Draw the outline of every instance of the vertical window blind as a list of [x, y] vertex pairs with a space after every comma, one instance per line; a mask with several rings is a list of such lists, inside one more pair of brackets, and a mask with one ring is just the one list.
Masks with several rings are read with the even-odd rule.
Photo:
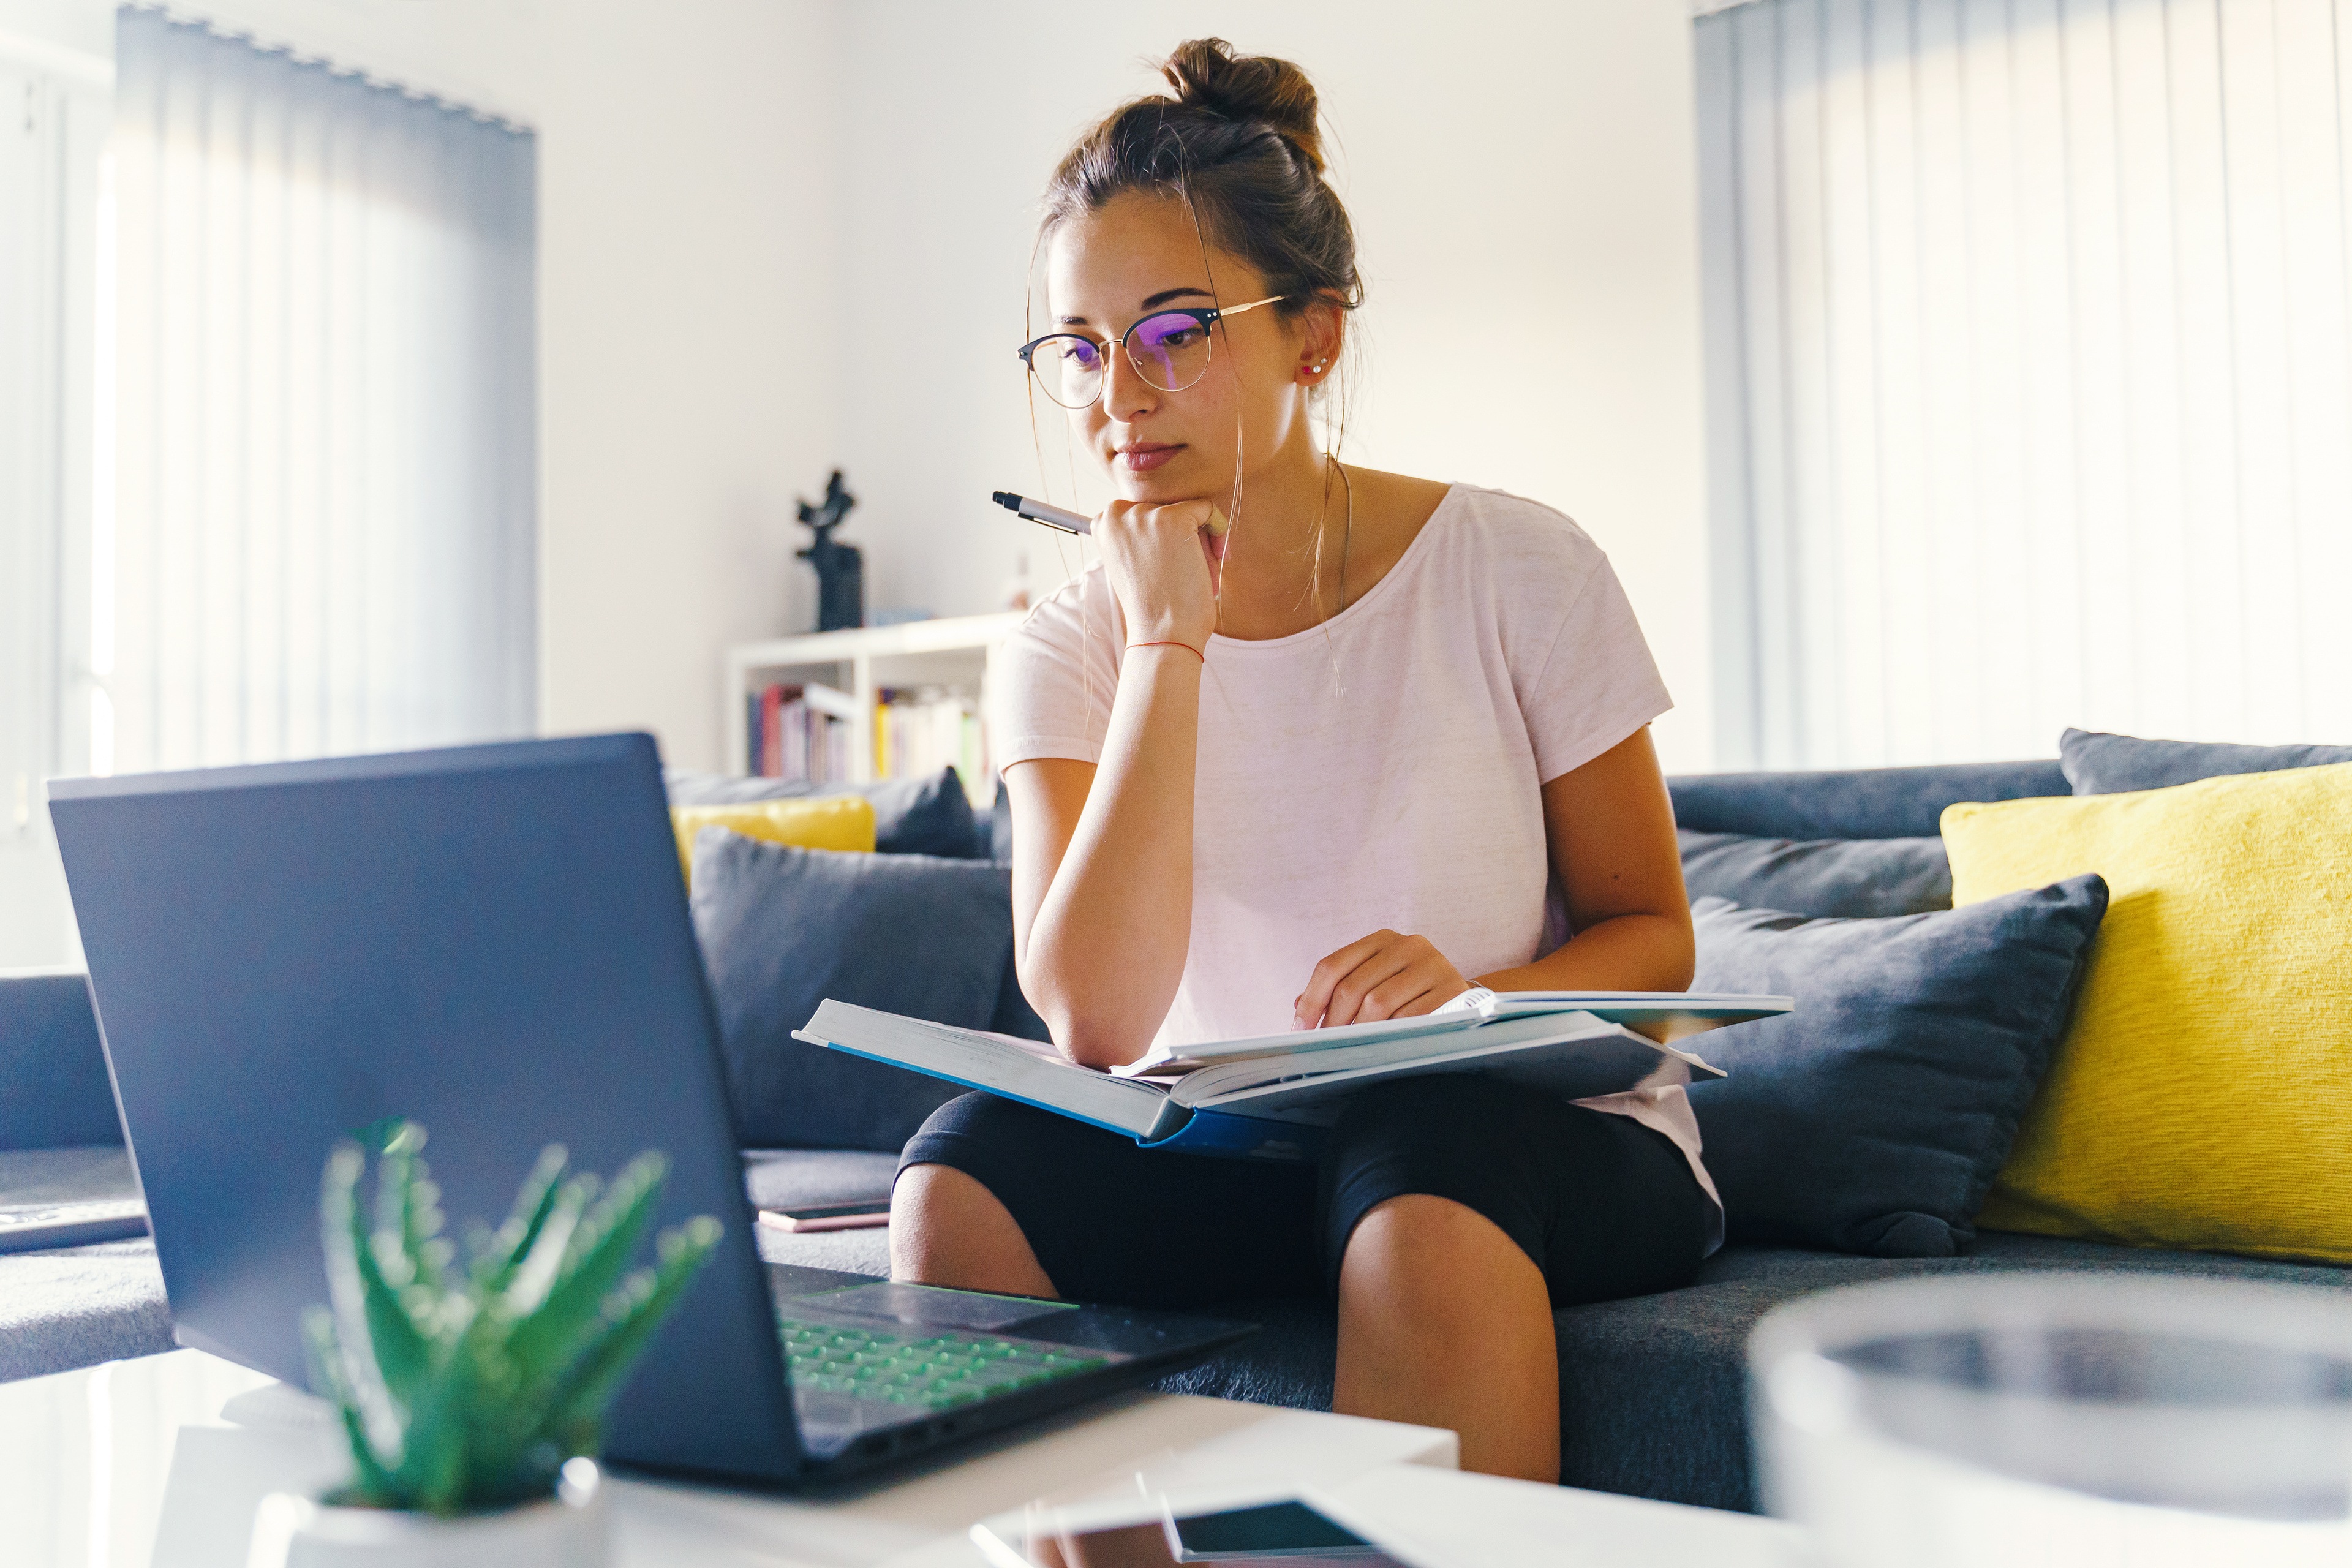
[[1696, 22], [1713, 504], [1726, 764], [1833, 766], [2049, 754], [2062, 726], [2264, 742], [2352, 740], [2352, 0], [1759, 0]]
[[529, 733], [536, 714], [535, 147], [529, 132], [142, 9], [120, 13], [110, 207], [118, 307], [110, 323], [116, 486], [94, 524], [100, 617], [92, 659], [102, 690], [92, 750], [102, 771], [204, 765], [471, 741]]
[[0, 844], [40, 837], [40, 784], [74, 750], [64, 697], [79, 623], [69, 600], [79, 565], [69, 539], [89, 504], [89, 348], [84, 322], [92, 289], [89, 209], [107, 112], [104, 91], [0, 53]]
[[62, 878], [44, 810], [44, 783], [59, 771], [77, 771], [86, 744], [78, 689], [89, 596], [84, 549], [91, 495], [93, 256], [97, 174], [110, 114], [102, 73], [86, 60], [45, 58], [47, 52], [0, 37], [0, 965], [56, 963], [70, 954], [70, 925]]

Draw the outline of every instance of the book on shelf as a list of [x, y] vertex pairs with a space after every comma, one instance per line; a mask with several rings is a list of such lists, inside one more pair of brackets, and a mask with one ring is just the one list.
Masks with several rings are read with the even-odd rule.
[[1023, 1101], [1130, 1136], [1143, 1146], [1240, 1157], [1310, 1159], [1346, 1098], [1370, 1083], [1400, 1077], [1465, 1073], [1486, 1074], [1572, 1100], [1726, 1076], [1677, 1043], [1721, 1026], [1791, 1011], [1790, 997], [1685, 993], [1496, 992], [1477, 987], [1426, 1016], [1154, 1049], [1132, 1064], [1108, 1072], [1078, 1066], [1049, 1044], [918, 1020], [826, 999], [794, 1037]]
[[984, 731], [977, 701], [968, 694], [935, 686], [884, 689], [878, 690], [874, 726], [876, 777], [880, 778], [923, 777], [954, 765], [975, 804], [993, 803], [993, 784], [989, 773]]
[[848, 694], [817, 683], [786, 684], [772, 684], [747, 695], [747, 769], [752, 775], [819, 784], [847, 783], [853, 779], [852, 751], [856, 703]]

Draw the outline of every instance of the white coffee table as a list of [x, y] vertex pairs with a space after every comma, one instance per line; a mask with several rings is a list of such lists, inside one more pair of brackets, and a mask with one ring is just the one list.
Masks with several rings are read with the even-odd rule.
[[[1800, 1568], [1809, 1563], [1794, 1528], [1778, 1521], [1559, 1487], [1534, 1485], [1428, 1466], [1387, 1466], [1308, 1488], [1305, 1495], [1341, 1522], [1420, 1568]], [[962, 1540], [944, 1539], [889, 1560], [883, 1568], [993, 1568], [968, 1534]], [[1186, 1513], [1264, 1500], [1269, 1488], [1236, 1488], [1237, 1495], [1223, 1498], [1188, 1484], [1173, 1511]], [[1117, 1518], [1088, 1518], [1080, 1528], [1140, 1521], [1153, 1511], [1135, 1500], [1132, 1487]], [[1023, 1521], [1017, 1513], [999, 1522], [1018, 1541]]]
[[[966, 1535], [971, 1522], [1127, 1468], [1180, 1458], [1194, 1479], [1257, 1483], [1273, 1479], [1324, 1490], [1405, 1542], [1426, 1543], [1433, 1563], [1690, 1563], [1726, 1568], [1781, 1563], [1785, 1527], [1741, 1516], [1456, 1474], [1454, 1434], [1430, 1428], [1193, 1397], [1140, 1394], [1103, 1404], [848, 1494], [791, 1498], [615, 1477], [618, 1564], [813, 1564], [834, 1568], [933, 1568], [982, 1562]], [[332, 1436], [315, 1404], [253, 1372], [199, 1352], [185, 1351], [0, 1386], [0, 1556], [30, 1568], [243, 1568], [253, 1504], [269, 1489], [316, 1489], [341, 1474]]]

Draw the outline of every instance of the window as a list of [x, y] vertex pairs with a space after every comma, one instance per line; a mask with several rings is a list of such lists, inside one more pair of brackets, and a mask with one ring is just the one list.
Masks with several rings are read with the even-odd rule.
[[116, 491], [96, 531], [111, 634], [94, 648], [111, 710], [112, 763], [125, 772], [478, 741], [530, 733], [536, 719], [535, 144], [528, 132], [145, 11], [124, 10], [119, 22], [112, 213], [116, 247]]
[[106, 90], [95, 81], [0, 53], [0, 964], [59, 962], [70, 957], [71, 940], [62, 882], [43, 808], [43, 781], [87, 763], [87, 734], [72, 695], [84, 671], [89, 597], [85, 549], [91, 486], [95, 184], [108, 113]]
[[0, 55], [0, 965], [70, 961], [76, 943], [43, 803], [43, 781], [61, 773], [177, 768], [485, 740], [530, 733], [537, 714], [536, 142], [527, 131], [142, 9], [119, 13], [111, 96], [101, 68], [61, 71], [49, 54]]
[[2352, 574], [2352, 275], [2347, 255], [2352, 16], [2332, 0], [1759, 0], [1697, 22], [1711, 437], [1726, 765], [1830, 766], [2049, 754], [2063, 726], [2277, 743], [2352, 737], [2352, 622], [2337, 605]]

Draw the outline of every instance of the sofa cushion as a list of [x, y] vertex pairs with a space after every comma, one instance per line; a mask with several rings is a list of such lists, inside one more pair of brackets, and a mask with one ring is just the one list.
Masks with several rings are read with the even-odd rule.
[[0, 975], [0, 1150], [42, 1149], [96, 1144], [121, 1144], [122, 1137], [111, 1083], [85, 976], [79, 973], [45, 972]]
[[2352, 746], [2260, 746], [2154, 740], [2068, 729], [2060, 740], [2061, 764], [2075, 795], [2088, 796], [2168, 787], [2217, 776], [2295, 769], [2352, 762]]
[[694, 842], [703, 829], [715, 826], [768, 842], [847, 852], [875, 852], [877, 847], [875, 814], [870, 803], [854, 795], [721, 805], [700, 805], [672, 807], [671, 818], [684, 873], [690, 887]]
[[[853, 1200], [887, 1194], [897, 1165], [897, 1154], [876, 1152], [833, 1150], [749, 1151], [743, 1154], [747, 1189], [755, 1208], [780, 1208]], [[880, 1226], [831, 1231], [790, 1232], [760, 1224], [753, 1235], [764, 1261], [887, 1278], [889, 1271], [887, 1229]]]
[[1920, 837], [1936, 836], [1942, 808], [1958, 801], [1993, 801], [2069, 793], [2068, 782], [2058, 763], [2053, 761], [1855, 770], [1683, 775], [1667, 780], [1678, 826], [1695, 831], [1800, 839]]
[[114, 1360], [160, 1353], [174, 1349], [169, 1310], [152, 1240], [143, 1238], [43, 1252], [0, 1256], [0, 1382], [49, 1374]]
[[[1941, 1258], [1867, 1258], [1812, 1250], [1730, 1247], [1709, 1259], [1693, 1288], [1558, 1311], [1554, 1326], [1561, 1385], [1562, 1484], [1738, 1511], [1757, 1510], [1747, 1426], [1746, 1340], [1762, 1316], [1777, 1306], [1822, 1289], [1892, 1278], [2041, 1269], [2106, 1270], [2226, 1278], [2295, 1286], [2352, 1290], [2352, 1270], [2113, 1247], [2092, 1243], [1987, 1233], [1964, 1256]], [[1165, 1390], [1310, 1408], [1328, 1408], [1336, 1349], [1336, 1317], [1325, 1302], [1291, 1300], [1236, 1304], [1231, 1313], [1262, 1324], [1262, 1332], [1201, 1365], [1160, 1381]]]
[[1724, 1509], [1757, 1510], [1746, 1418], [1746, 1342], [1756, 1323], [1771, 1309], [1818, 1290], [1891, 1278], [2040, 1269], [2091, 1269], [2225, 1277], [2326, 1289], [2352, 1289], [2352, 1271], [2151, 1251], [1988, 1232], [1963, 1257], [1927, 1259], [1882, 1259], [1793, 1249], [1728, 1247], [1704, 1265], [1699, 1283], [1688, 1289], [1561, 1311], [1555, 1318], [1562, 1381], [1563, 1483]]
[[1697, 990], [1791, 994], [1795, 1012], [1706, 1034], [1695, 1048], [1731, 1076], [1689, 1089], [1733, 1240], [1797, 1242], [1882, 1257], [1951, 1256], [1962, 1245], [2061, 1034], [2081, 963], [2107, 904], [2099, 878], [2081, 877], [1967, 909], [1881, 920], [1813, 919], [1703, 899], [1695, 907]]
[[924, 1075], [797, 1041], [792, 1037], [825, 997], [953, 1026], [986, 1029], [995, 1019], [1012, 948], [1009, 868], [988, 862], [919, 856], [848, 854], [772, 845], [711, 828], [697, 842], [690, 904], [717, 1008], [738, 1138], [749, 1147], [823, 1147], [897, 1151], [931, 1110], [963, 1089]]
[[1950, 874], [1940, 838], [1792, 839], [1684, 830], [1678, 834], [1685, 888], [1692, 898], [1713, 896], [1744, 906], [1777, 910], [1811, 916], [1888, 917], [1949, 909]]
[[2207, 779], [2168, 788], [2100, 796], [1950, 807], [1944, 826], [1960, 906], [2063, 875], [2095, 870], [2114, 887], [2115, 906], [2088, 958], [2079, 1007], [1983, 1211], [1987, 1226], [2159, 1246], [2352, 1261], [2352, 1183], [2347, 1183], [2345, 1123], [2352, 1092], [2347, 1020], [2352, 1017], [2352, 908], [2345, 869], [2352, 865], [2352, 763]]
[[887, 1195], [898, 1158], [894, 1152], [850, 1150], [746, 1151], [742, 1155], [747, 1192], [755, 1208], [781, 1209]]
[[679, 769], [666, 769], [663, 776], [671, 806], [730, 805], [854, 793], [872, 803], [876, 817], [876, 849], [887, 854], [920, 854], [953, 858], [989, 858], [988, 826], [977, 821], [957, 771], [951, 766], [920, 778], [884, 780], [860, 784], [718, 775]]

